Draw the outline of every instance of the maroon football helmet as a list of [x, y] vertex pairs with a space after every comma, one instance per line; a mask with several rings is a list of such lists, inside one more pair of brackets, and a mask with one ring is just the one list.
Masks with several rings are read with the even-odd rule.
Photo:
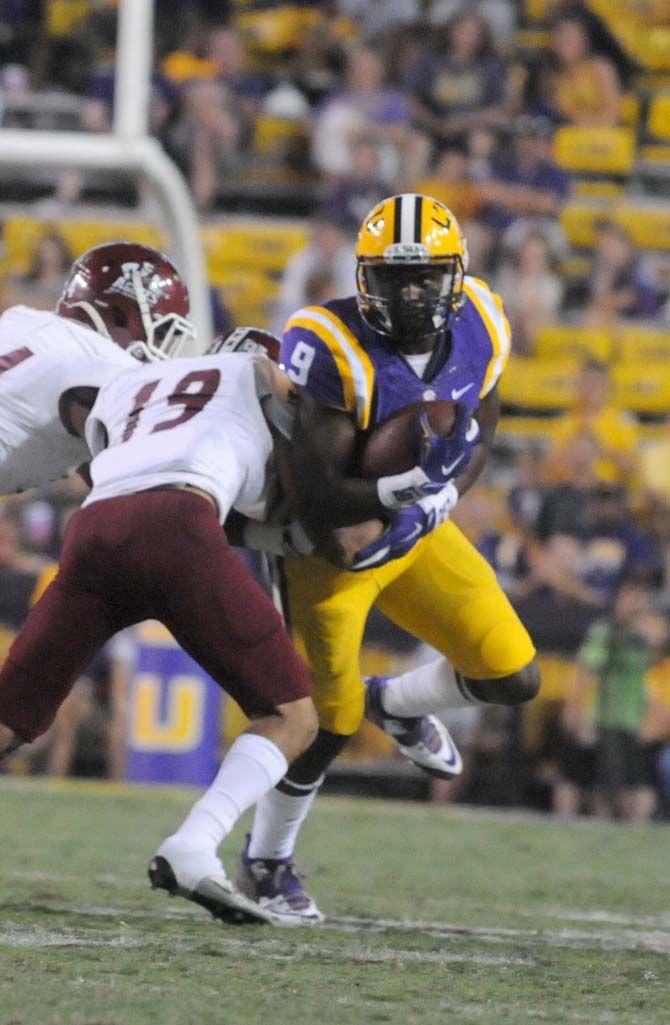
[[209, 355], [221, 353], [246, 352], [267, 355], [274, 363], [278, 364], [281, 345], [280, 339], [272, 333], [260, 328], [246, 326], [237, 328], [226, 336], [222, 334], [215, 337], [205, 354]]
[[157, 250], [143, 245], [125, 241], [99, 245], [87, 251], [74, 262], [55, 311], [63, 317], [75, 319], [109, 338], [138, 359], [151, 361], [175, 357], [184, 343], [195, 338], [195, 330], [188, 318], [189, 310], [188, 290], [177, 269], [169, 258]]

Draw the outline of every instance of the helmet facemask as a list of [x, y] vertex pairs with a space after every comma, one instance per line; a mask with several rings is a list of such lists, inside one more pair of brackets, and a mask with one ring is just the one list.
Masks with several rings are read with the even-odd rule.
[[[407, 259], [408, 253], [399, 254], [396, 260], [391, 253], [383, 258], [361, 258], [358, 262], [357, 272], [358, 294], [357, 299], [359, 310], [366, 323], [376, 331], [397, 341], [404, 339], [415, 341], [434, 337], [447, 323], [449, 316], [462, 304], [464, 265], [460, 254], [431, 260], [425, 252], [417, 255], [419, 259]], [[416, 245], [417, 250], [425, 247]], [[403, 250], [411, 248], [403, 245]]]
[[156, 317], [152, 316], [148, 293], [144, 286], [139, 269], [134, 269], [132, 273], [132, 283], [146, 339], [133, 341], [127, 346], [127, 350], [134, 358], [151, 362], [170, 359], [178, 356], [184, 344], [195, 340], [196, 336], [193, 324], [186, 318], [176, 313], [167, 313]]

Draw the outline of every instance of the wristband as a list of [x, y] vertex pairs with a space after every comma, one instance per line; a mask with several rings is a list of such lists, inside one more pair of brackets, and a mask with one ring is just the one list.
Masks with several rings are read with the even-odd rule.
[[[386, 476], [378, 479], [377, 484], [377, 491], [380, 502], [387, 508], [392, 509], [402, 508], [413, 504], [431, 492], [424, 486], [431, 483], [423, 470], [419, 466], [400, 474]], [[438, 487], [431, 490], [437, 491]]]

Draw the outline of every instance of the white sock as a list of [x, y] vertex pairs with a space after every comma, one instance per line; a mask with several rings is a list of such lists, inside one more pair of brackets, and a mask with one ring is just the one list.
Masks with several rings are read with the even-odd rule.
[[289, 857], [293, 852], [299, 831], [316, 797], [324, 778], [322, 775], [315, 783], [306, 785], [294, 783], [287, 778], [282, 783], [293, 792], [287, 793], [276, 788], [269, 791], [258, 801], [254, 819], [248, 853], [251, 858], [262, 858], [273, 859]]
[[439, 658], [432, 662], [388, 680], [383, 691], [383, 707], [387, 714], [404, 717], [419, 716], [438, 712], [449, 706], [480, 703], [472, 696], [465, 683], [445, 658]]
[[279, 748], [268, 738], [252, 733], [245, 733], [234, 742], [223, 761], [214, 782], [192, 809], [173, 837], [181, 846], [193, 850], [210, 850], [214, 853], [244, 811], [253, 805], [285, 775], [288, 765], [286, 758]]

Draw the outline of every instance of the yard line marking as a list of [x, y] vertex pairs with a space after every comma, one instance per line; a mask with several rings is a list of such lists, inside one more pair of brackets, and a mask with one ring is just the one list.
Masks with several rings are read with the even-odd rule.
[[345, 917], [330, 917], [324, 924], [325, 928], [342, 928], [346, 931], [381, 932], [395, 929], [410, 932], [419, 932], [430, 937], [450, 939], [456, 938], [473, 939], [491, 943], [501, 943], [511, 939], [558, 947], [565, 947], [579, 949], [591, 947], [613, 950], [643, 950], [664, 954], [670, 953], [670, 933], [659, 931], [632, 931], [623, 929], [616, 932], [600, 930], [592, 932], [569, 929], [554, 930], [542, 929], [523, 929], [481, 926], [465, 926], [456, 924], [422, 921]]
[[[228, 952], [281, 961], [297, 961], [316, 956], [349, 963], [388, 963], [415, 962], [440, 965], [455, 963], [468, 963], [494, 967], [523, 966], [533, 967], [536, 963], [531, 957], [513, 957], [479, 954], [464, 954], [446, 951], [421, 951], [384, 947], [372, 949], [352, 950], [326, 944], [304, 943], [293, 945], [288, 949], [284, 939], [247, 940], [219, 935], [216, 938], [217, 945]], [[164, 939], [148, 932], [135, 931], [128, 935], [110, 937], [97, 933], [78, 934], [71, 931], [57, 931], [11, 925], [0, 932], [0, 945], [21, 948], [70, 947], [101, 947], [132, 948], [160, 945]], [[203, 943], [181, 942], [175, 945], [180, 951], [197, 953]], [[206, 937], [207, 946], [211, 946], [212, 940]]]
[[[588, 931], [576, 929], [523, 929], [492, 926], [466, 926], [461, 924], [384, 918], [363, 918], [350, 916], [328, 918], [321, 926], [305, 926], [311, 930], [338, 931], [354, 934], [414, 933], [442, 940], [473, 940], [489, 944], [499, 945], [511, 940], [556, 948], [638, 951], [670, 955], [670, 933], [659, 930], [633, 931], [629, 929]], [[202, 911], [186, 902], [167, 908], [121, 908], [110, 906], [72, 905], [49, 902], [49, 910], [57, 913], [108, 919], [118, 918], [124, 926], [127, 920], [152, 919], [207, 923]]]

